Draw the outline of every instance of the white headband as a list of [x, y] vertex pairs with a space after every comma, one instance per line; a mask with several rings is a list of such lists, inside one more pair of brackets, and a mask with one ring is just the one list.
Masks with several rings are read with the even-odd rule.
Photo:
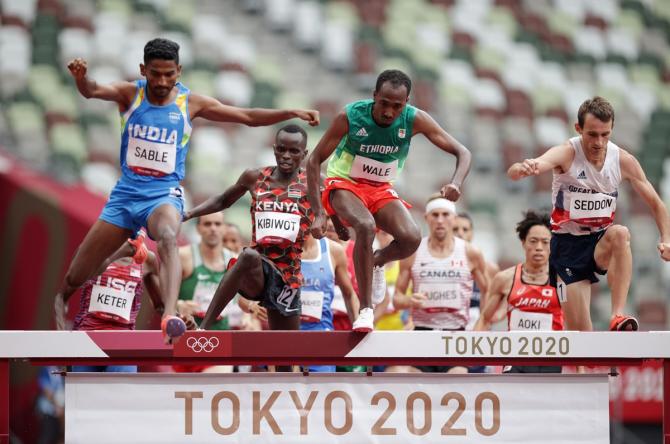
[[455, 204], [452, 202], [444, 198], [439, 198], [431, 200], [427, 204], [425, 210], [425, 215], [433, 211], [433, 210], [440, 209], [448, 211], [450, 213], [455, 214], [456, 212]]

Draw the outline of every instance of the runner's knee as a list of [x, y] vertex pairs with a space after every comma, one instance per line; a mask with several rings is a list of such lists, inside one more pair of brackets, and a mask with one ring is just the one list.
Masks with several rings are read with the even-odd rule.
[[158, 234], [157, 242], [159, 249], [177, 249], [177, 237], [176, 233], [172, 228], [168, 226], [161, 230]]
[[411, 224], [411, 225], [404, 227], [395, 233], [394, 232], [394, 237], [403, 248], [412, 252], [413, 252], [418, 248], [421, 241], [421, 234], [418, 228], [415, 224]]
[[611, 241], [615, 248], [623, 248], [627, 247], [630, 241], [630, 233], [627, 227], [620, 225], [614, 225], [609, 229], [611, 234]]
[[259, 253], [255, 250], [251, 248], [245, 248], [240, 254], [237, 261], [236, 265], [241, 269], [248, 270], [258, 265], [261, 261], [261, 257]]
[[376, 223], [372, 217], [366, 218], [358, 219], [351, 224], [356, 234], [356, 240], [366, 243], [372, 243], [375, 235], [376, 229]]

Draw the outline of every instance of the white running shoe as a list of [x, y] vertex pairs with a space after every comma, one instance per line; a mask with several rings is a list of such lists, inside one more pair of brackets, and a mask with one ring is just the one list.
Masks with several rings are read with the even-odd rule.
[[385, 271], [384, 266], [373, 266], [372, 285], [372, 289], [371, 300], [373, 305], [380, 304], [383, 300], [386, 294], [386, 282]]
[[372, 308], [364, 308], [360, 310], [358, 317], [353, 324], [352, 330], [358, 332], [369, 332], [373, 331], [374, 327], [374, 314]]

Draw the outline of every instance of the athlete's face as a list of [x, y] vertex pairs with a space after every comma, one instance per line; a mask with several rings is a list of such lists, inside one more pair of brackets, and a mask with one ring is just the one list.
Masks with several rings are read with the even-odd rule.
[[454, 222], [456, 217], [454, 213], [452, 213], [445, 209], [436, 208], [425, 215], [425, 218], [429, 228], [430, 236], [432, 238], [440, 241], [446, 239], [453, 231]]
[[473, 237], [472, 225], [469, 219], [462, 217], [457, 216], [454, 221], [453, 230], [454, 235], [466, 241], [471, 242]]
[[575, 128], [581, 136], [583, 148], [587, 154], [598, 157], [604, 155], [612, 130], [613, 124], [612, 120], [605, 122], [602, 121], [590, 113], [586, 113], [584, 120], [584, 124], [583, 128], [579, 126], [579, 122], [575, 124]]
[[389, 82], [384, 82], [379, 90], [373, 93], [374, 103], [372, 112], [373, 118], [377, 124], [383, 127], [390, 126], [393, 122], [402, 112], [408, 101], [408, 95], [407, 88], [403, 85], [395, 87]]
[[181, 65], [179, 65], [173, 60], [168, 60], [154, 59], [145, 64], [140, 64], [140, 68], [141, 74], [147, 79], [147, 87], [152, 97], [159, 99], [164, 99], [169, 96], [177, 81], [181, 72]]
[[526, 262], [536, 267], [540, 267], [546, 265], [549, 257], [551, 233], [547, 227], [542, 225], [536, 225], [531, 227], [522, 245], [525, 251]]
[[236, 253], [240, 253], [243, 247], [241, 235], [237, 227], [233, 226], [227, 226], [224, 231], [223, 242], [224, 247]]
[[219, 212], [199, 217], [197, 226], [197, 230], [201, 238], [203, 243], [209, 247], [215, 247], [223, 244], [224, 228], [224, 218], [223, 213]]
[[280, 131], [277, 135], [274, 147], [274, 153], [279, 170], [283, 173], [287, 174], [291, 174], [298, 170], [307, 153], [305, 148], [306, 140], [300, 132], [292, 133]]

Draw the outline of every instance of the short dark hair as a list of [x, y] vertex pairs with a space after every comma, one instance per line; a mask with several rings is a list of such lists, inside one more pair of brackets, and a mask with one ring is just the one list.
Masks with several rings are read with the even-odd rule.
[[294, 134], [299, 133], [302, 135], [303, 139], [306, 144], [307, 138], [307, 134], [305, 130], [301, 127], [299, 125], [293, 124], [287, 124], [279, 129], [275, 135], [275, 139], [277, 139], [280, 133], [283, 132]]
[[596, 96], [591, 99], [584, 101], [581, 105], [578, 111], [578, 123], [581, 128], [583, 128], [586, 114], [591, 114], [602, 122], [606, 123], [610, 121], [614, 124], [614, 111], [612, 106], [604, 97]]
[[407, 90], [407, 95], [409, 96], [411, 89], [411, 80], [408, 75], [403, 72], [399, 70], [392, 69], [383, 71], [378, 77], [376, 81], [375, 92], [379, 92], [383, 84], [389, 81], [394, 88], [398, 88], [400, 86], [405, 86]]
[[155, 59], [164, 60], [173, 60], [179, 65], [179, 52], [180, 46], [176, 42], [162, 38], [156, 38], [146, 43], [144, 50], [144, 65]]
[[461, 212], [457, 213], [457, 217], [462, 218], [463, 218], [469, 221], [470, 225], [470, 228], [473, 229], [474, 227], [473, 220], [471, 216], [468, 212], [462, 211], [464, 212]]
[[528, 210], [524, 215], [524, 219], [519, 222], [516, 227], [516, 231], [520, 240], [525, 241], [529, 231], [533, 226], [540, 225], [544, 226], [548, 229], [551, 230], [550, 218], [548, 213], [542, 213], [536, 212], [532, 210]]

